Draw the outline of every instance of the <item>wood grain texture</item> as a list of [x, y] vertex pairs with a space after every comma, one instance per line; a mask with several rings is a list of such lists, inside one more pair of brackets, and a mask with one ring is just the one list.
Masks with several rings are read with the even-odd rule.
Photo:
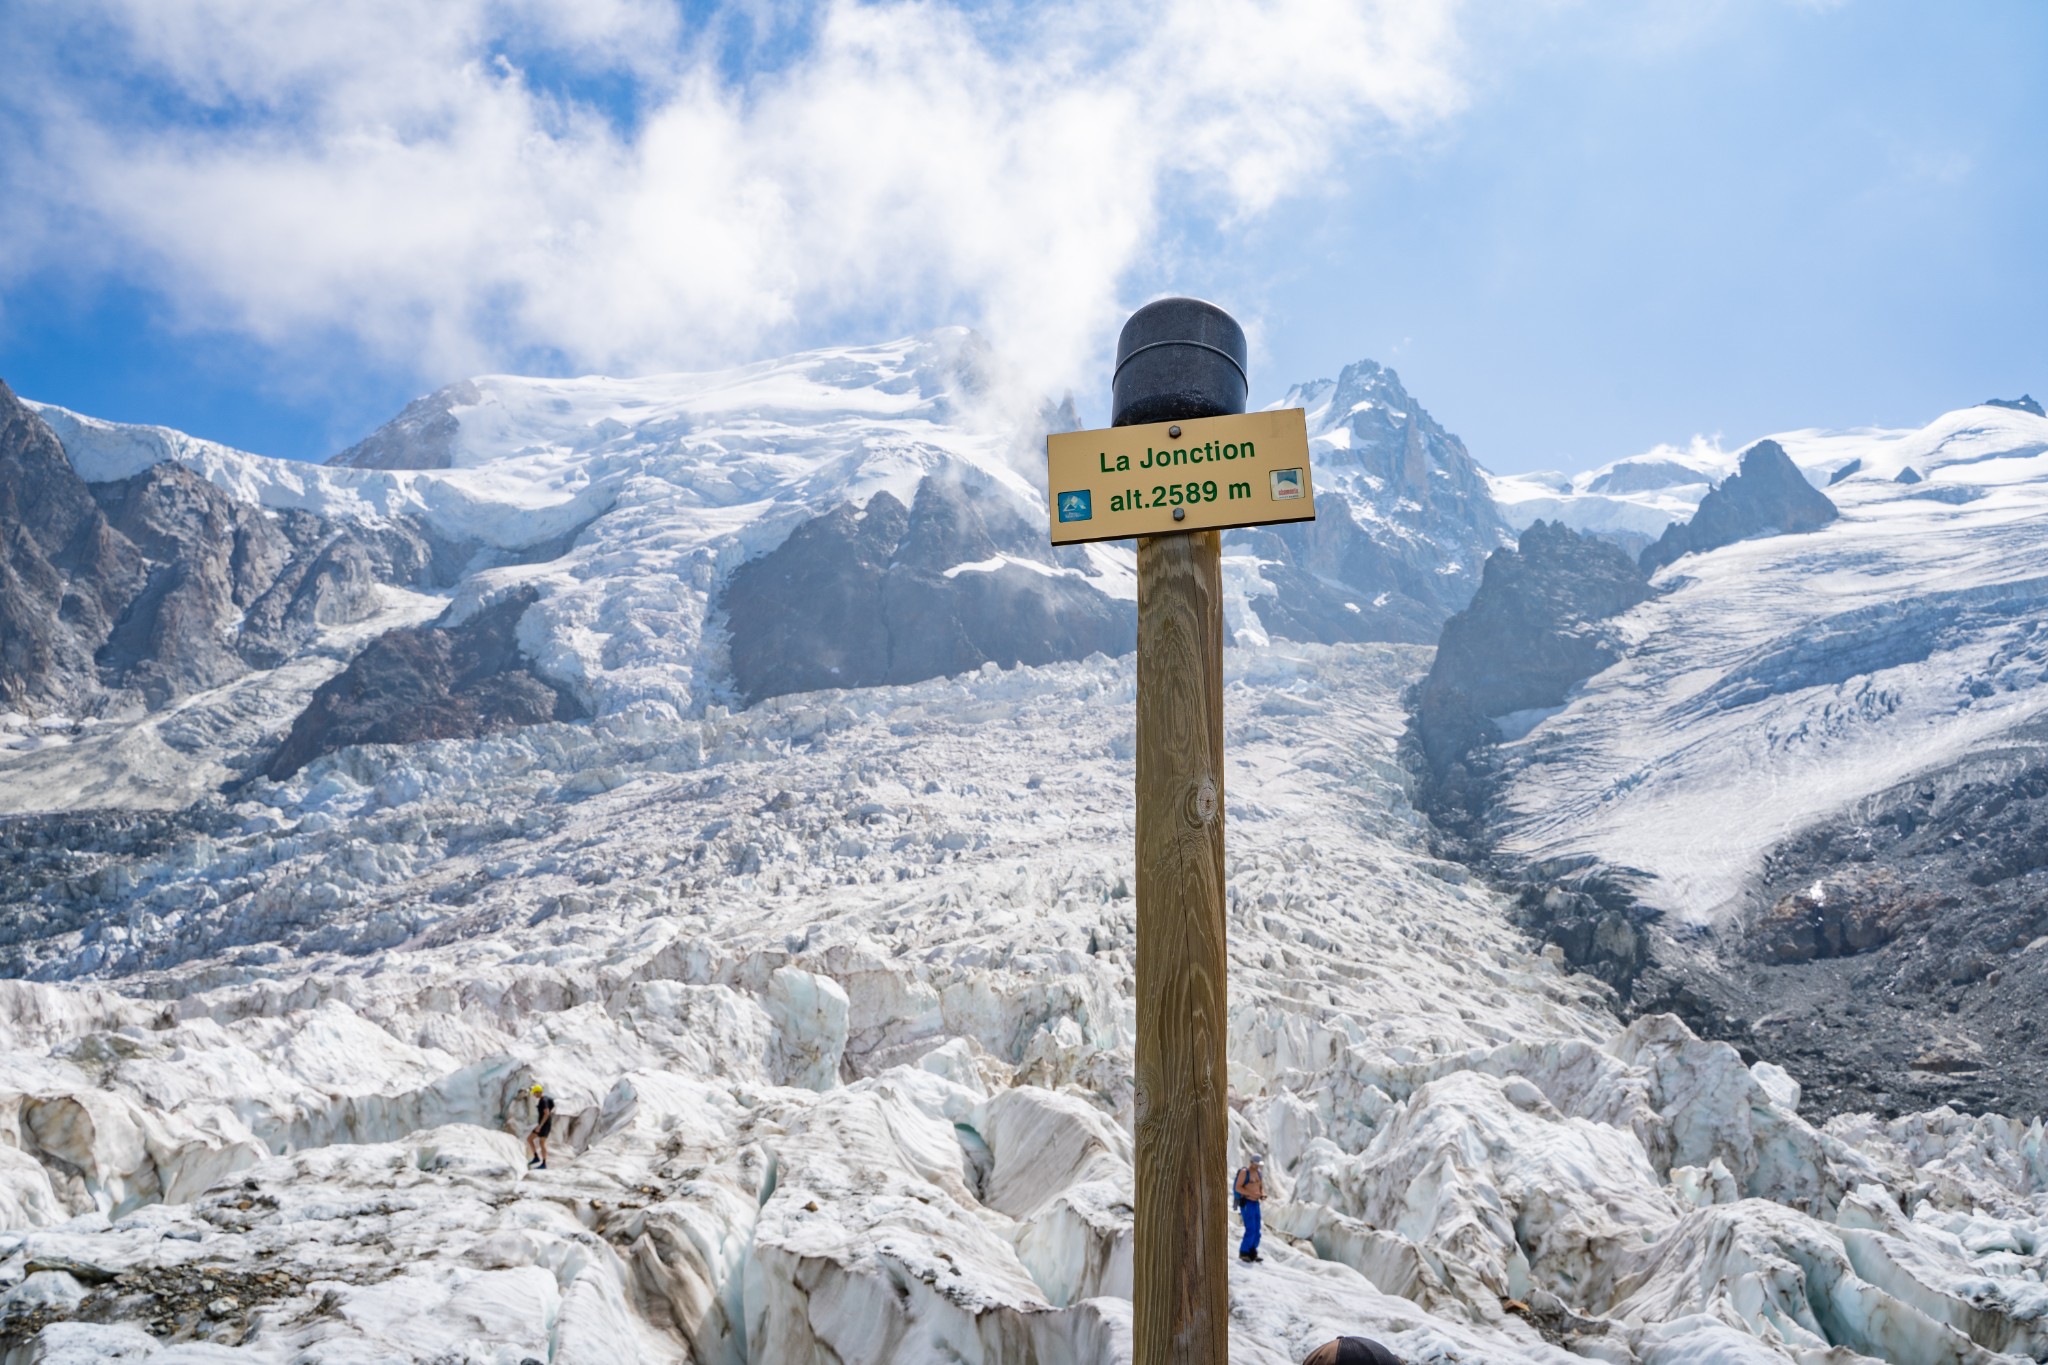
[[1136, 887], [1137, 905], [1136, 1183], [1134, 1344], [1136, 1365], [1225, 1365], [1228, 1349], [1228, 1204], [1222, 684], [1223, 628], [1219, 531], [1141, 537], [1138, 544]]

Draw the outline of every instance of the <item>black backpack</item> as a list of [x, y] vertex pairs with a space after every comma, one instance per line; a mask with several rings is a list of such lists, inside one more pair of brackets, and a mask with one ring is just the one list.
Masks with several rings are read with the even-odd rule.
[[1241, 1211], [1246, 1203], [1244, 1195], [1239, 1191], [1238, 1187], [1248, 1173], [1249, 1167], [1241, 1168], [1234, 1177], [1231, 1185], [1233, 1204], [1233, 1209]]

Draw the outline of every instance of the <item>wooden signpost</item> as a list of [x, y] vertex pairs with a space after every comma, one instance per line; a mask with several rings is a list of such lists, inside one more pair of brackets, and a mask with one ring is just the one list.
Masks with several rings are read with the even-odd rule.
[[1130, 317], [1119, 340], [1110, 430], [1049, 436], [1049, 516], [1054, 544], [1136, 536], [1138, 565], [1136, 806], [1137, 989], [1134, 1340], [1136, 1365], [1225, 1365], [1229, 1350], [1226, 1002], [1221, 532], [1225, 528], [1314, 518], [1304, 414], [1298, 409], [1247, 415], [1246, 338], [1230, 315], [1204, 301], [1176, 298], [1150, 303]]

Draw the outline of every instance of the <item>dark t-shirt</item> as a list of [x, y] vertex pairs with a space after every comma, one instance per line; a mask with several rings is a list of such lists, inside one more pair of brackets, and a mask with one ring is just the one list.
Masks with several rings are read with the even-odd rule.
[[556, 1106], [555, 1101], [550, 1097], [544, 1097], [539, 1100], [537, 1108], [537, 1130], [540, 1136], [550, 1136], [552, 1120]]
[[1314, 1350], [1304, 1361], [1303, 1365], [1401, 1365], [1399, 1359], [1381, 1345], [1363, 1338], [1347, 1336], [1332, 1341]]

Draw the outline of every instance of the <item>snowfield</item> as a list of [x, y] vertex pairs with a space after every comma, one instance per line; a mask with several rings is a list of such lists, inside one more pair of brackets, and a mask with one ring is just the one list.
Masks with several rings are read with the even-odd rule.
[[[492, 1362], [1113, 1361], [1130, 1358], [1132, 664], [1100, 659], [682, 715], [659, 703], [483, 740], [342, 751], [218, 811], [215, 827], [110, 857], [17, 909], [43, 917], [0, 989], [0, 1362]], [[1281, 1365], [1342, 1330], [1378, 1336], [1412, 1361], [1978, 1364], [2048, 1358], [2048, 1141], [2041, 1124], [1935, 1114], [1808, 1124], [1790, 1079], [1657, 1015], [1621, 1028], [1601, 986], [1527, 946], [1495, 896], [1426, 853], [1392, 753], [1423, 649], [1278, 645], [1228, 659], [1232, 1152], [1265, 1151], [1275, 1188], [1263, 1265], [1232, 1265], [1232, 1360]], [[551, 1169], [526, 1171], [518, 1144], [533, 1080], [561, 1101]]]

